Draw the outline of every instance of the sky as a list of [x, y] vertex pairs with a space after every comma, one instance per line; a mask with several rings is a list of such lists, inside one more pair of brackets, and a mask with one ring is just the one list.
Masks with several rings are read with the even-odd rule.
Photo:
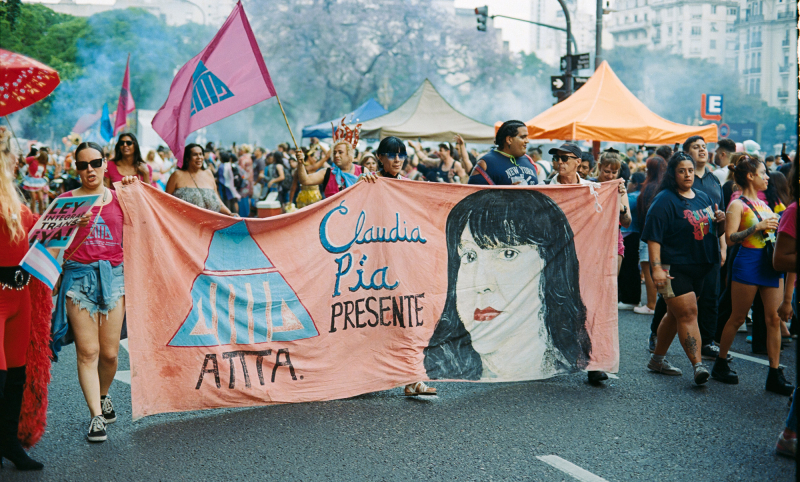
[[[498, 14], [530, 20], [531, 8], [531, 0], [455, 0], [455, 8], [473, 8], [485, 5], [489, 7], [489, 16]], [[528, 52], [530, 47], [530, 24], [501, 18], [494, 19], [496, 29], [501, 27], [503, 39], [509, 42], [509, 48], [511, 52], [524, 51]]]

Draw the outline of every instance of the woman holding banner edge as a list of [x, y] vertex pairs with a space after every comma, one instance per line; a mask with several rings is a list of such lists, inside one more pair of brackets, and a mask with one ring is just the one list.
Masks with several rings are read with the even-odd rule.
[[[76, 168], [83, 186], [59, 197], [99, 195], [101, 200], [82, 219], [75, 237], [65, 251], [62, 277], [59, 284], [52, 329], [55, 351], [60, 348], [59, 340], [67, 333], [67, 322], [74, 335], [77, 355], [78, 378], [92, 418], [87, 439], [91, 442], [101, 442], [107, 439], [106, 424], [116, 422], [116, 415], [108, 391], [116, 373], [120, 336], [125, 309], [122, 242], [123, 216], [116, 192], [103, 185], [108, 162], [104, 157], [100, 146], [92, 142], [83, 142], [75, 150]], [[125, 175], [122, 179], [122, 185], [131, 184], [139, 178]]]

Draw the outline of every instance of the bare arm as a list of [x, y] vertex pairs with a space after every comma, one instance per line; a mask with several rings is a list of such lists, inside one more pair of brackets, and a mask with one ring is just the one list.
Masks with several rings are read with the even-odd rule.
[[173, 195], [173, 194], [177, 187], [178, 177], [182, 171], [175, 171], [168, 180], [165, 190], [167, 194]]
[[471, 172], [472, 168], [472, 165], [465, 143], [460, 135], [456, 135], [455, 142], [461, 161], [463, 168], [466, 172]]
[[408, 141], [411, 146], [415, 148], [415, 152], [420, 162], [424, 165], [428, 167], [438, 167], [440, 161], [437, 159], [431, 158], [427, 156], [420, 143], [415, 141]]
[[[785, 232], [778, 232], [777, 239], [773, 255], [773, 266], [776, 271], [783, 272], [794, 273], [796, 269], [796, 263], [797, 255], [795, 241], [797, 241]], [[787, 284], [789, 279], [787, 274]]]
[[304, 162], [304, 155], [301, 151], [297, 153], [298, 158], [297, 179], [299, 185], [319, 185], [323, 182], [326, 170], [318, 170], [310, 174], [306, 170]]
[[285, 178], [284, 170], [282, 165], [278, 164], [276, 165], [276, 169], [278, 176], [273, 179], [272, 179], [267, 183], [267, 187], [271, 187], [271, 186], [280, 182], [284, 180]]
[[726, 242], [729, 244], [740, 243], [746, 238], [757, 231], [762, 231], [770, 229], [777, 229], [778, 223], [776, 218], [765, 219], [758, 223], [742, 231], [737, 231], [741, 221], [741, 217], [743, 209], [741, 201], [736, 200], [729, 206], [726, 218]]
[[631, 225], [632, 221], [632, 217], [631, 217], [629, 200], [627, 195], [627, 191], [625, 187], [624, 181], [621, 181], [619, 185], [620, 205], [620, 210], [619, 221], [622, 227], [627, 228]]

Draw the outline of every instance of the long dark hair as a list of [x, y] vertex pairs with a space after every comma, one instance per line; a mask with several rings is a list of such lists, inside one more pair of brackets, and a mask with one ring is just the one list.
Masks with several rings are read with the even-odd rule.
[[528, 190], [492, 190], [479, 191], [466, 197], [450, 211], [446, 225], [446, 241], [448, 252], [448, 286], [446, 303], [428, 346], [424, 351], [424, 363], [428, 376], [433, 379], [479, 379], [483, 371], [480, 356], [472, 346], [471, 337], [458, 315], [456, 301], [456, 288], [460, 263], [458, 248], [464, 228], [468, 226], [477, 245], [482, 249], [500, 246], [535, 245], [545, 265], [539, 295], [542, 300], [544, 324], [555, 348], [569, 364], [564, 370], [585, 369], [591, 352], [591, 344], [586, 327], [586, 308], [580, 296], [579, 277], [579, 265], [574, 244], [574, 234], [562, 210], [547, 196], [539, 192]]
[[775, 206], [782, 203], [786, 206], [792, 203], [792, 198], [787, 179], [781, 172], [775, 171], [769, 171], [769, 182], [765, 194], [769, 207], [774, 210]]
[[657, 154], [647, 160], [646, 165], [646, 178], [640, 189], [640, 194], [637, 201], [637, 215], [640, 225], [644, 227], [644, 222], [646, 214], [656, 195], [660, 190], [660, 185], [667, 167], [667, 161], [661, 156]]
[[141, 164], [145, 162], [141, 154], [140, 147], [137, 139], [134, 134], [128, 132], [124, 132], [119, 135], [117, 142], [115, 145], [113, 162], [116, 164], [122, 159], [121, 146], [121, 142], [124, 137], [129, 137], [133, 143], [134, 149], [134, 158], [133, 167], [136, 168]]
[[688, 154], [682, 151], [678, 151], [673, 154], [668, 161], [666, 170], [659, 188], [659, 192], [668, 189], [676, 193], [678, 192], [678, 188], [675, 173], [678, 165], [684, 161], [690, 161], [694, 167], [696, 165], [694, 159]]
[[[190, 161], [192, 156], [191, 151], [194, 148], [200, 148], [201, 152], [205, 155], [205, 150], [201, 145], [194, 143], [190, 143], [184, 147], [183, 162], [179, 169], [184, 170], [184, 171], [188, 170], [188, 165]], [[205, 165], [201, 165], [201, 169], [205, 169]]]

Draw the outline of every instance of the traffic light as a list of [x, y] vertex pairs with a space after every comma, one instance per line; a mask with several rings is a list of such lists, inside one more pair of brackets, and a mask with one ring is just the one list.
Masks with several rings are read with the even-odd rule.
[[474, 10], [477, 17], [477, 23], [478, 23], [477, 27], [478, 31], [486, 31], [487, 27], [488, 11], [488, 6], [484, 6], [480, 7], [476, 7]]

